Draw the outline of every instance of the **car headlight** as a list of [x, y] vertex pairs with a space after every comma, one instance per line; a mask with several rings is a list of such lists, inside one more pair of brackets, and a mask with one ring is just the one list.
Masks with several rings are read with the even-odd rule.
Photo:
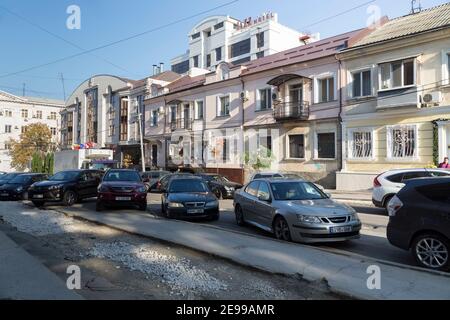
[[147, 188], [143, 186], [144, 187], [140, 187], [136, 189], [136, 192], [141, 193], [147, 193]]
[[297, 215], [298, 218], [300, 222], [310, 224], [318, 224], [322, 223], [321, 219], [315, 216], [301, 215]]
[[107, 191], [109, 190], [108, 187], [101, 185], [100, 185], [97, 190], [99, 193], [109, 192]]
[[233, 191], [236, 189], [233, 187], [225, 186], [225, 189], [228, 191]]
[[355, 211], [355, 213], [352, 213], [351, 217], [351, 221], [358, 221], [360, 220], [358, 215]]
[[61, 185], [54, 185], [49, 187], [49, 190], [57, 190], [62, 188], [64, 186], [60, 184]]
[[21, 186], [19, 187], [18, 187], [14, 190], [17, 192], [22, 192], [23, 191], [23, 187]]
[[219, 201], [217, 200], [213, 200], [215, 201], [208, 202], [206, 203], [206, 207], [210, 208], [219, 207]]
[[182, 208], [185, 206], [181, 203], [170, 202], [168, 205], [169, 208]]

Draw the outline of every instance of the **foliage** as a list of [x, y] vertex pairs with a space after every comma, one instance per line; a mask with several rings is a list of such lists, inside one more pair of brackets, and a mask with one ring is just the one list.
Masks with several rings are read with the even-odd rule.
[[[26, 126], [24, 131], [20, 136], [20, 141], [10, 139], [9, 142], [11, 146], [10, 154], [12, 159], [11, 165], [20, 172], [30, 167], [30, 160], [31, 162], [31, 167], [35, 166], [36, 170], [40, 166], [37, 155], [35, 158], [34, 155], [39, 152], [41, 159], [47, 153], [54, 150], [54, 145], [51, 140], [52, 136], [50, 128], [46, 124], [37, 123]], [[43, 169], [43, 166], [39, 168]]]
[[269, 169], [271, 168], [272, 163], [276, 160], [274, 155], [272, 151], [269, 149], [264, 147], [260, 147], [257, 151], [253, 152], [246, 151], [244, 155], [244, 160], [246, 165], [251, 166], [254, 170]]
[[35, 152], [32, 157], [31, 166], [31, 172], [36, 173], [45, 173], [51, 175], [53, 175], [54, 171], [54, 153], [51, 153], [43, 154], [40, 152]]
[[131, 156], [132, 155], [126, 154], [123, 159], [123, 167], [127, 169], [131, 168], [133, 164], [133, 160]]

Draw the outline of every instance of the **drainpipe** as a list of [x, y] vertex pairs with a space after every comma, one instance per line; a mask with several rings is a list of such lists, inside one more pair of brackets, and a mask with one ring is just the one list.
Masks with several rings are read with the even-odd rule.
[[166, 107], [167, 101], [165, 97], [164, 99], [164, 124], [163, 139], [164, 143], [165, 163], [165, 168], [167, 171], [168, 165], [168, 149], [167, 140], [165, 136], [167, 128], [167, 116]]
[[340, 151], [341, 155], [341, 160], [338, 164], [338, 170], [340, 171], [345, 170], [346, 166], [345, 152], [346, 148], [346, 141], [345, 137], [346, 133], [346, 129], [344, 125], [342, 117], [343, 107], [343, 97], [342, 92], [343, 88], [342, 83], [342, 61], [337, 57], [339, 56], [335, 55], [335, 59], [337, 60], [338, 64], [338, 73], [339, 95], [339, 110], [338, 121], [340, 125], [341, 137], [341, 147]]
[[[244, 164], [245, 150], [245, 141], [244, 132], [245, 116], [244, 107], [245, 102], [245, 98], [241, 100], [241, 135], [242, 133], [241, 140], [242, 147], [241, 162], [242, 173], [243, 175], [242, 177], [243, 181], [241, 182], [245, 182], [245, 168]], [[242, 92], [245, 92], [245, 84], [244, 80], [242, 76], [240, 76], [240, 79], [242, 87]]]

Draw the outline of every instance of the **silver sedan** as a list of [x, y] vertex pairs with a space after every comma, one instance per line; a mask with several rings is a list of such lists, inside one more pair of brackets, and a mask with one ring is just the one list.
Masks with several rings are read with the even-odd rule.
[[249, 224], [272, 233], [280, 240], [310, 243], [345, 241], [360, 238], [361, 222], [355, 210], [347, 205], [337, 203], [314, 184], [303, 180], [276, 178], [254, 180], [235, 194], [234, 203], [237, 225]]

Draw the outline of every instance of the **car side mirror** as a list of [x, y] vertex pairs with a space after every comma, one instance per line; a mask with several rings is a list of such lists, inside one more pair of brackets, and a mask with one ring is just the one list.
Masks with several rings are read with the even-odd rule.
[[261, 201], [270, 203], [271, 201], [271, 200], [270, 196], [258, 196], [258, 199]]

